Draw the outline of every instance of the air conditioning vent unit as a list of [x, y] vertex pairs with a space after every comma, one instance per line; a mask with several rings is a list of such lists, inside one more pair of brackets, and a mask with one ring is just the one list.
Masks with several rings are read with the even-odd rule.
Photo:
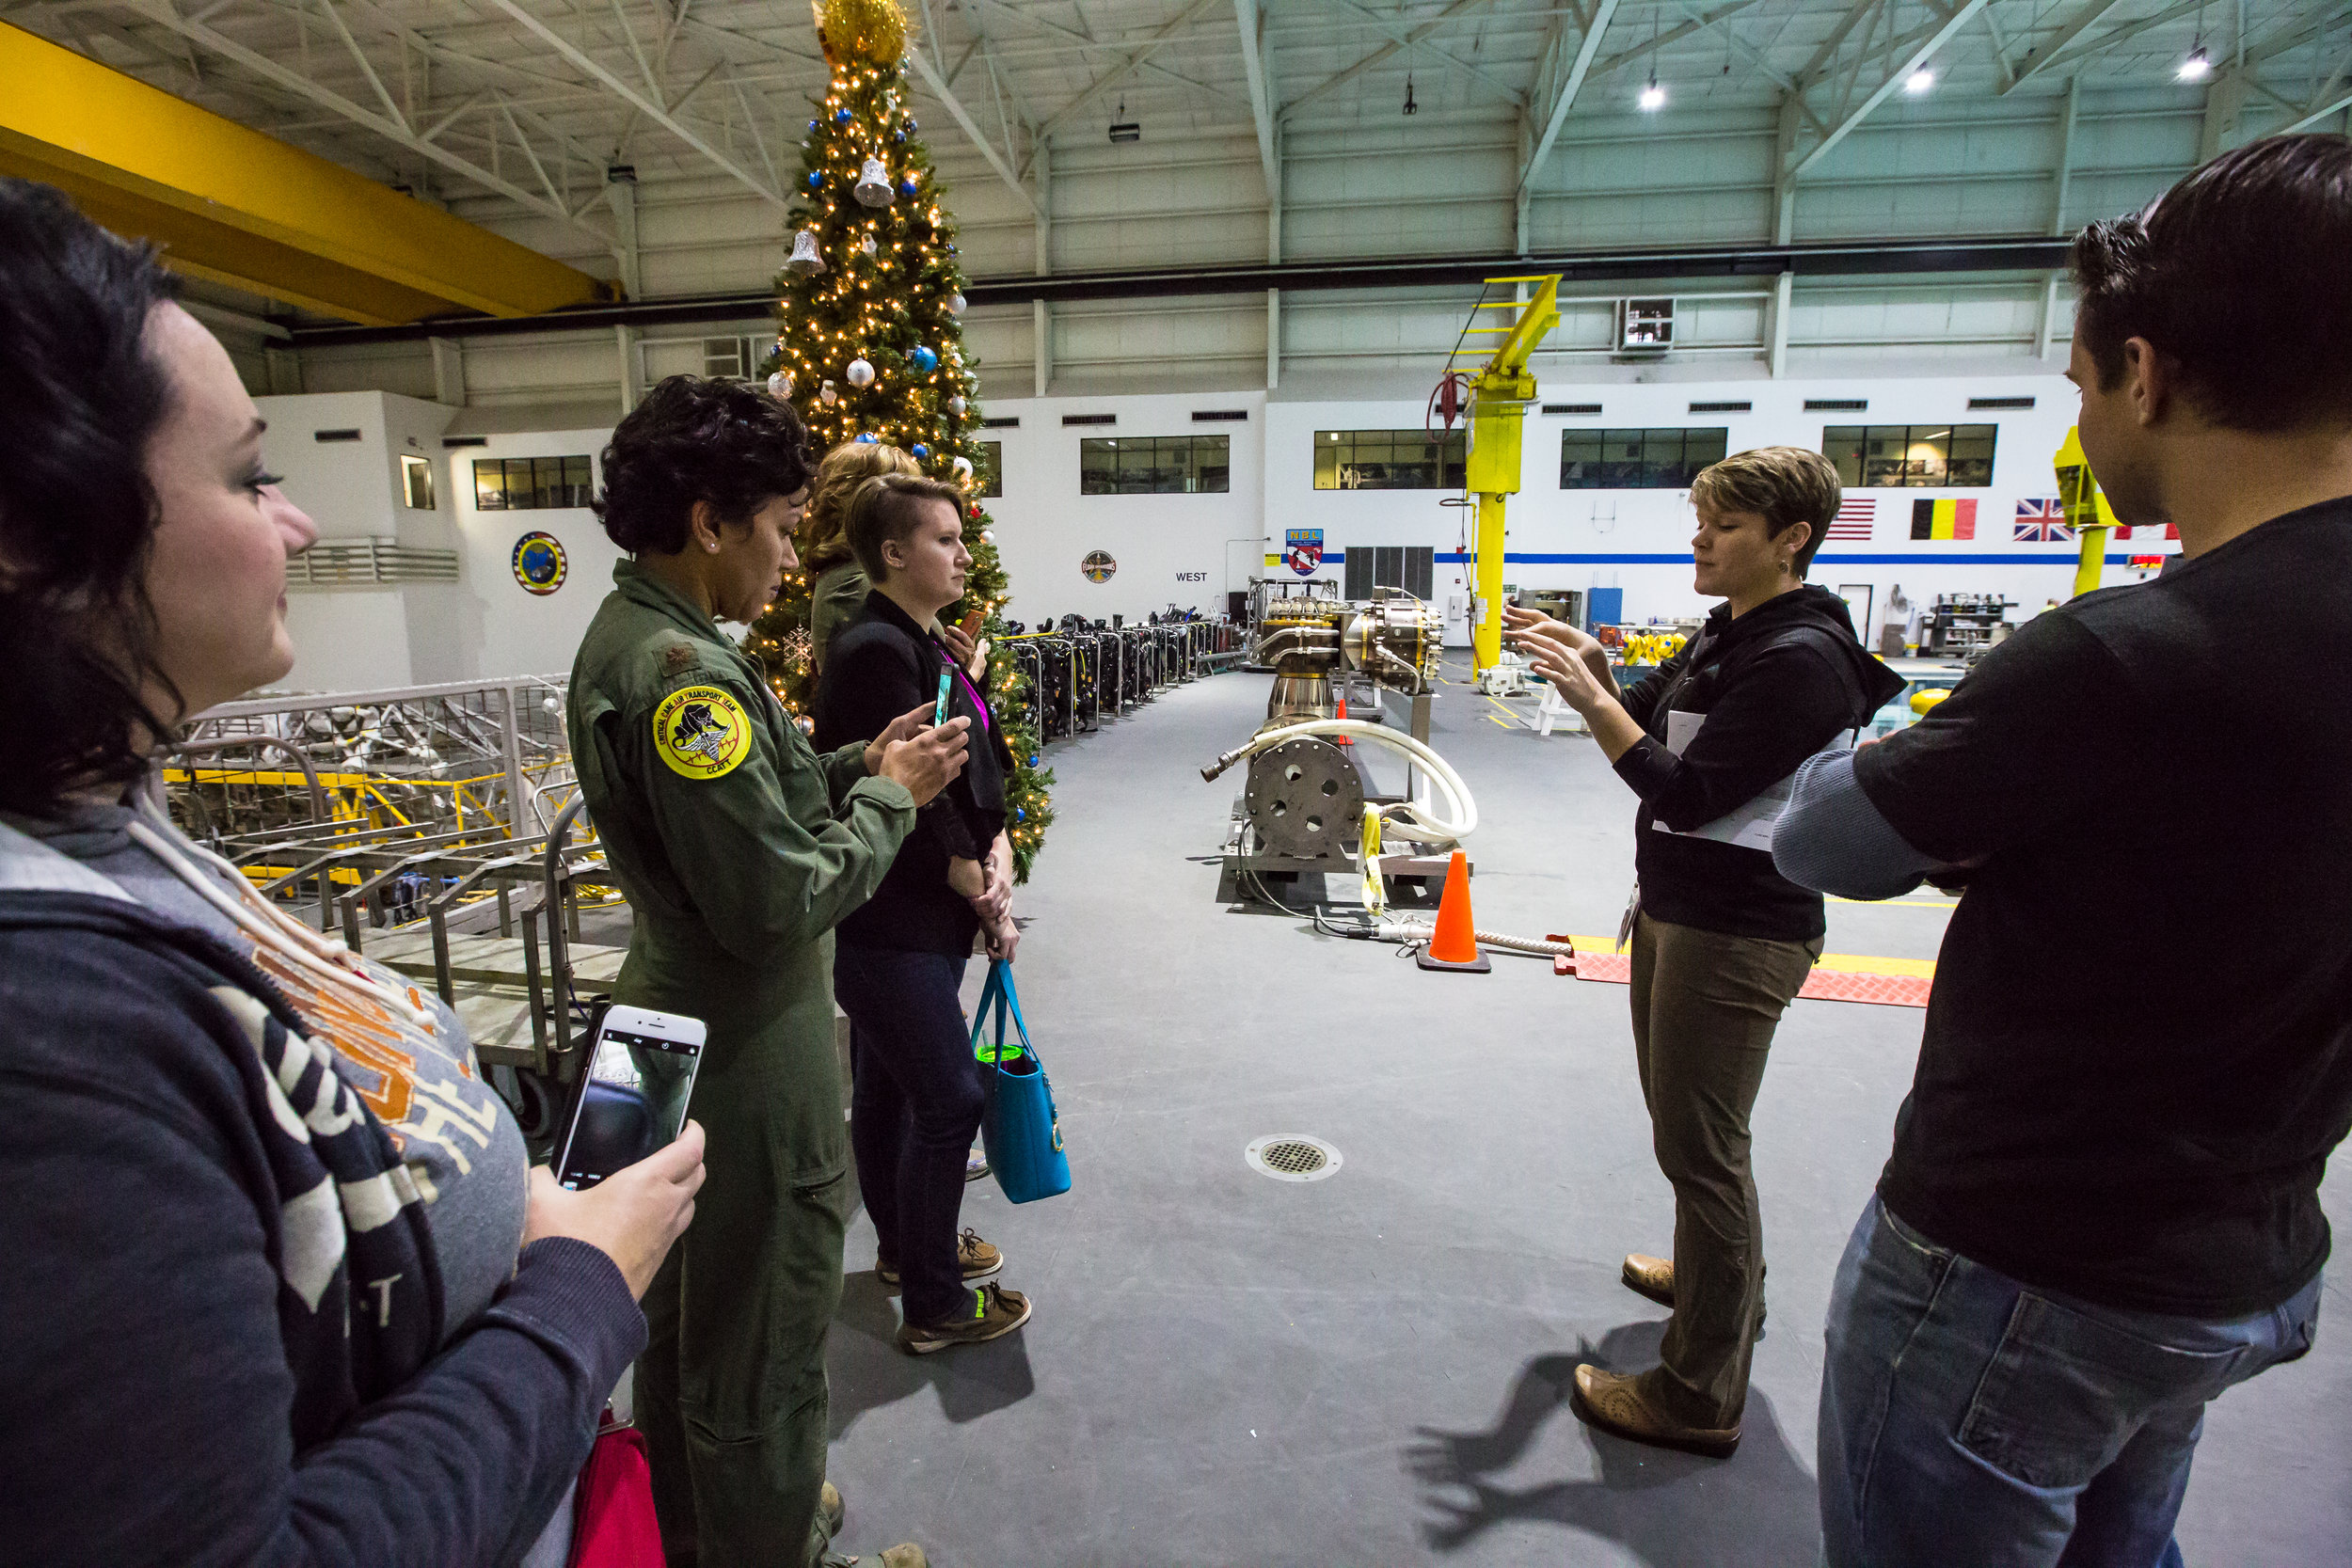
[[1021, 421], [1018, 416], [983, 419], [980, 422], [983, 428], [992, 429], [1019, 428]]
[[1662, 353], [1673, 347], [1675, 300], [1667, 298], [1629, 298], [1618, 301], [1618, 339], [1620, 351], [1630, 353]]
[[2023, 410], [2034, 408], [2037, 403], [2033, 396], [2015, 396], [2011, 397], [1971, 397], [1966, 404], [1970, 410]]
[[1541, 412], [1547, 415], [1597, 416], [1603, 412], [1603, 404], [1597, 404], [1547, 403], [1541, 405]]
[[1063, 415], [1060, 421], [1063, 427], [1114, 425], [1117, 420], [1116, 413]]
[[1804, 403], [1804, 410], [1809, 412], [1867, 412], [1867, 399], [1806, 399]]

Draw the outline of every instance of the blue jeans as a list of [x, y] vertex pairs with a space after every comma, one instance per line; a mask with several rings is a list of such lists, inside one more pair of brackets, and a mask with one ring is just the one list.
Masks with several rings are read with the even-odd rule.
[[877, 1229], [881, 1259], [899, 1271], [905, 1321], [927, 1327], [971, 1312], [972, 1292], [963, 1285], [957, 1247], [967, 1160], [984, 1111], [984, 1088], [960, 1006], [959, 990], [967, 959], [935, 953], [867, 948], [842, 942], [835, 948], [834, 995], [852, 1024], [851, 1142], [865, 1206]]
[[1829, 1315], [1819, 1438], [1820, 1488], [1826, 1559], [1833, 1568], [2178, 1568], [2183, 1560], [2172, 1536], [2207, 1402], [2227, 1388], [2311, 1349], [2322, 1284], [2316, 1278], [2280, 1308], [2222, 1323], [2106, 1308], [2031, 1289], [1911, 1231], [1874, 1196], [1854, 1229], [1837, 1272]]

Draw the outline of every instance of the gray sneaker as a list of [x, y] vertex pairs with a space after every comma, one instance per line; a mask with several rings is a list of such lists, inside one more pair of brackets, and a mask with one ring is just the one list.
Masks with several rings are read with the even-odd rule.
[[1031, 1314], [1030, 1303], [1023, 1293], [1004, 1289], [993, 1281], [982, 1284], [975, 1293], [975, 1305], [968, 1316], [959, 1316], [940, 1324], [922, 1326], [903, 1323], [896, 1337], [898, 1347], [912, 1354], [926, 1354], [959, 1345], [981, 1343], [1013, 1332], [1027, 1322]]

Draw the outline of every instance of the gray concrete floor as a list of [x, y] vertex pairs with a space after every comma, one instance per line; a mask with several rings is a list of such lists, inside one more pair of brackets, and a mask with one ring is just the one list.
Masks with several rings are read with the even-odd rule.
[[[1771, 1268], [1771, 1331], [1757, 1349], [1742, 1448], [1726, 1463], [1660, 1453], [1592, 1433], [1566, 1408], [1567, 1377], [1579, 1359], [1634, 1370], [1653, 1360], [1666, 1313], [1618, 1284], [1625, 1251], [1669, 1251], [1672, 1197], [1652, 1161], [1620, 988], [1553, 976], [1548, 961], [1499, 957], [1488, 976], [1422, 974], [1390, 947], [1320, 936], [1305, 919], [1218, 905], [1214, 863], [1241, 773], [1204, 785], [1195, 769], [1247, 736], [1262, 716], [1265, 679], [1236, 673], [1185, 688], [1051, 753], [1059, 819], [1019, 909], [1029, 920], [1017, 974], [1059, 1101], [1075, 1180], [1070, 1196], [1016, 1209], [988, 1181], [968, 1187], [963, 1217], [1007, 1252], [1006, 1284], [1033, 1295], [1034, 1321], [1006, 1340], [916, 1360], [892, 1348], [897, 1306], [869, 1273], [873, 1235], [860, 1215], [831, 1354], [834, 1478], [850, 1501], [847, 1550], [917, 1540], [940, 1568], [1051, 1565], [1645, 1564], [1659, 1568], [1803, 1568], [1818, 1560], [1813, 1460], [1823, 1316], [1836, 1260], [1884, 1159], [1924, 1015], [1911, 1009], [1801, 1001], [1782, 1024], [1754, 1123]], [[1433, 737], [1479, 797], [1474, 908], [1481, 927], [1521, 933], [1613, 931], [1630, 880], [1632, 800], [1583, 736], [1539, 737], [1465, 688], [1445, 689]], [[2191, 1564], [2296, 1568], [2352, 1561], [2352, 1350], [2331, 1321], [2312, 1355], [2231, 1393], [2212, 1409], [2179, 1534]], [[1931, 958], [1947, 915], [1926, 893], [1895, 907], [1831, 906], [1830, 951]], [[1252, 1138], [1299, 1132], [1337, 1145], [1344, 1168], [1315, 1184], [1276, 1182], [1243, 1163]], [[2351, 1264], [2329, 1269], [2327, 1316], [2336, 1318]], [[2340, 1172], [2328, 1194], [2342, 1217], [2352, 1187]]]

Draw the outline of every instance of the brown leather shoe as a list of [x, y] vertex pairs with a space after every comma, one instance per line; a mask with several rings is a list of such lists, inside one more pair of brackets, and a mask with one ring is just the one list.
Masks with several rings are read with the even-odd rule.
[[1674, 1266], [1671, 1260], [1637, 1253], [1627, 1255], [1622, 1265], [1622, 1280], [1627, 1287], [1648, 1299], [1670, 1307], [1675, 1305], [1674, 1285]]
[[1685, 1426], [1655, 1408], [1641, 1393], [1635, 1378], [1619, 1376], [1588, 1364], [1580, 1364], [1575, 1370], [1571, 1405], [1577, 1415], [1588, 1424], [1631, 1441], [1718, 1458], [1730, 1457], [1741, 1437], [1739, 1426], [1718, 1429]]
[[[1670, 1307], [1675, 1307], [1674, 1266], [1671, 1260], [1636, 1253], [1627, 1255], [1622, 1265], [1621, 1281], [1629, 1289], [1648, 1299]], [[1755, 1335], [1758, 1340], [1763, 1337], [1766, 1316], [1765, 1306], [1759, 1301]]]
[[[966, 1227], [959, 1238], [958, 1258], [962, 1279], [967, 1285], [993, 1276], [1002, 1271], [1003, 1258], [999, 1249], [980, 1238], [974, 1229]], [[875, 1272], [884, 1286], [895, 1288], [900, 1285], [901, 1277], [898, 1267], [878, 1258]]]

